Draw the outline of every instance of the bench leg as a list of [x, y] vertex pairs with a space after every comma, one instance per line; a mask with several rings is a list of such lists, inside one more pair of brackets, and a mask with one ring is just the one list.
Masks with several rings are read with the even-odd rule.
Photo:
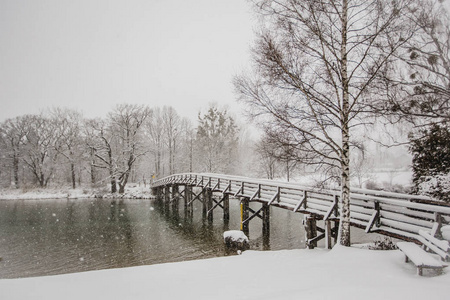
[[423, 268], [422, 267], [418, 267], [417, 270], [418, 275], [421, 276], [423, 275]]
[[408, 255], [407, 257], [405, 254], [405, 262], [408, 263], [409, 261]]

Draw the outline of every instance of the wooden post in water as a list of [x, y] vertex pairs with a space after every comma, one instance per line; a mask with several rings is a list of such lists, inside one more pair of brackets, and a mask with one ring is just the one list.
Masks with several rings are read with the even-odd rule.
[[170, 186], [168, 185], [167, 184], [164, 188], [165, 195], [164, 196], [164, 209], [166, 213], [169, 211], [170, 197]]
[[154, 202], [159, 203], [161, 202], [162, 195], [161, 188], [162, 187], [155, 187], [157, 188], [152, 188], [152, 194], [156, 197], [156, 201]]
[[179, 186], [178, 184], [174, 184], [173, 186], [172, 184], [172, 211], [174, 215], [176, 215], [178, 214], [179, 202]]
[[249, 198], [245, 197], [240, 200], [240, 204], [241, 218], [240, 222], [241, 226], [240, 230], [244, 232], [244, 234], [248, 236], [249, 234], [249, 222], [244, 223], [243, 221], [249, 218]]
[[305, 215], [304, 223], [306, 235], [306, 244], [309, 249], [313, 249], [318, 246], [317, 245], [317, 241], [314, 241], [310, 242], [310, 240], [316, 237], [317, 237], [317, 231], [316, 220], [314, 216], [312, 215]]
[[212, 211], [213, 205], [213, 193], [212, 189], [206, 189], [206, 197], [207, 195], [206, 202], [207, 210], [208, 214], [207, 219], [208, 217], [208, 222], [212, 223], [213, 221], [213, 209]]
[[193, 214], [192, 203], [190, 203], [192, 200], [192, 186], [188, 185], [186, 185], [185, 188], [185, 197], [184, 206], [185, 218], [192, 218], [193, 216]]
[[203, 189], [201, 197], [202, 201], [202, 215], [203, 219], [206, 219], [207, 215], [207, 189]]
[[228, 223], [230, 219], [229, 202], [229, 194], [225, 194], [227, 193], [223, 194], [223, 200], [224, 198], [223, 205], [223, 218], [225, 223]]

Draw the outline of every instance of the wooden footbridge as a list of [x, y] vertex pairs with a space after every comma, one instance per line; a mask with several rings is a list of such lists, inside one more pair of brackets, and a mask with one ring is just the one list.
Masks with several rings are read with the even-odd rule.
[[[327, 190], [301, 186], [297, 184], [227, 175], [186, 173], [172, 175], [156, 181], [152, 185], [153, 194], [166, 205], [178, 209], [180, 200], [184, 200], [185, 213], [193, 215], [193, 201], [201, 201], [203, 209], [203, 214], [209, 221], [213, 221], [213, 213], [218, 208], [222, 208], [224, 221], [229, 220], [229, 205], [230, 197], [240, 201], [241, 213], [241, 230], [248, 234], [250, 221], [257, 217], [262, 219], [262, 225], [263, 235], [268, 235], [270, 231], [270, 206], [301, 213], [305, 215], [304, 224], [307, 237], [307, 246], [311, 248], [317, 246], [317, 241], [325, 238], [325, 247], [330, 248], [337, 239], [340, 209], [340, 190]], [[374, 232], [406, 240], [418, 242], [425, 244], [425, 240], [418, 232], [427, 231], [433, 236], [439, 236], [441, 226], [450, 223], [450, 207], [436, 202], [428, 197], [352, 188], [350, 197], [351, 225], [364, 229], [367, 233]], [[262, 206], [255, 210], [250, 207], [249, 203], [258, 203]]]

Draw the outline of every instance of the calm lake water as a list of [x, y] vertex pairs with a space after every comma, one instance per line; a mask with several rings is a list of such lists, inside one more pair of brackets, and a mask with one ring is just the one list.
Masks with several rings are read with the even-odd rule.
[[[214, 210], [214, 222], [210, 224], [202, 218], [201, 204], [197, 202], [193, 219], [185, 219], [182, 202], [178, 214], [165, 211], [152, 200], [79, 199], [81, 200], [30, 200], [0, 201], [0, 278], [13, 278], [59, 274], [101, 269], [146, 265], [222, 256], [226, 255], [222, 235], [225, 230], [239, 229], [239, 202], [230, 200], [230, 221], [228, 225], [224, 224], [221, 209]], [[303, 215], [271, 207], [271, 227], [269, 244], [263, 242], [261, 221], [255, 218], [250, 223], [251, 250], [264, 250], [297, 249], [305, 247], [302, 221]], [[259, 208], [261, 204], [255, 204], [255, 208]]]

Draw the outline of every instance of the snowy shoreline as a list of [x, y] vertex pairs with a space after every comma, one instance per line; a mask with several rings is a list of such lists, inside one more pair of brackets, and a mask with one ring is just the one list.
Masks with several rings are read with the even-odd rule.
[[127, 186], [124, 194], [113, 194], [105, 191], [105, 189], [83, 188], [72, 189], [66, 188], [44, 188], [20, 189], [0, 189], [0, 200], [30, 200], [53, 199], [77, 199], [100, 198], [105, 198], [142, 199], [151, 199], [155, 198], [151, 194], [150, 187], [134, 184]]
[[446, 271], [441, 275], [427, 274], [423, 277], [416, 276], [416, 267], [410, 263], [404, 263], [404, 257], [399, 250], [381, 251], [336, 246], [331, 251], [318, 249], [313, 250], [247, 251], [242, 255], [173, 263], [117, 269], [103, 270], [79, 273], [19, 279], [0, 279], [0, 298], [5, 300], [20, 299], [148, 299], [327, 299], [415, 299], [428, 298], [445, 299], [450, 294], [450, 272]]

